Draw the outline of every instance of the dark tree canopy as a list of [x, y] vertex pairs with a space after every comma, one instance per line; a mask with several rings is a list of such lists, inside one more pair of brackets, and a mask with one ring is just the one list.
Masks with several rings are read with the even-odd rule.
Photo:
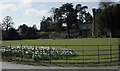
[[20, 37], [16, 29], [12, 28], [10, 28], [7, 32], [7, 40], [19, 40], [20, 38]]
[[55, 29], [52, 28], [52, 21], [51, 17], [46, 17], [48, 18], [43, 17], [42, 22], [40, 24], [41, 28], [40, 26], [40, 31], [47, 32], [49, 32]]
[[22, 39], [33, 39], [38, 38], [37, 30], [35, 25], [31, 26], [33, 27], [29, 27], [25, 24], [21, 25], [20, 25], [18, 29]]
[[112, 33], [114, 33], [116, 31], [120, 31], [120, 27], [119, 29], [120, 23], [120, 19], [119, 21], [120, 17], [120, 5], [116, 4], [118, 5], [107, 7], [109, 8], [104, 9], [98, 19], [98, 23], [100, 28], [102, 29], [106, 28], [107, 29]]
[[[77, 34], [80, 33], [80, 24], [82, 24], [86, 22], [88, 23], [89, 21], [89, 24], [92, 20], [92, 15], [91, 17], [90, 13], [86, 13], [86, 9], [89, 7], [85, 6], [80, 5], [82, 4], [78, 4], [74, 7], [75, 6], [71, 3], [64, 3], [66, 4], [61, 4], [63, 5], [58, 8], [54, 8], [56, 7], [51, 8], [50, 12], [52, 13], [52, 18], [48, 17], [48, 18], [43, 17], [42, 22], [40, 24], [41, 26], [40, 31], [45, 32], [51, 32], [56, 31], [54, 32], [62, 33], [64, 30], [67, 34], [68, 39], [69, 38], [74, 37], [71, 33]], [[77, 36], [81, 36], [79, 35], [81, 34], [77, 35]]]
[[85, 21], [86, 23], [90, 23], [94, 20], [93, 19], [92, 15], [88, 12], [89, 13], [85, 13]]

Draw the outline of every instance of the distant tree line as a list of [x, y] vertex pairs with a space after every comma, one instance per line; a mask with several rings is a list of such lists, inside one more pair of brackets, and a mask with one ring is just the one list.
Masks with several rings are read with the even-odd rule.
[[[61, 4], [63, 5], [58, 8], [51, 8], [50, 13], [51, 11], [51, 16], [49, 17], [43, 17], [41, 22], [40, 23], [40, 29], [39, 31], [36, 27], [36, 25], [34, 25], [31, 27], [30, 27], [25, 24], [19, 26], [18, 29], [16, 29], [13, 27], [14, 23], [12, 20], [13, 19], [9, 16], [6, 16], [3, 20], [0, 26], [2, 27], [2, 39], [5, 40], [13, 40], [28, 39], [32, 39], [43, 38], [45, 36], [53, 37], [51, 36], [54, 35], [58, 34], [58, 38], [61, 35], [65, 37], [66, 38], [72, 38], [72, 37], [76, 38], [80, 36], [81, 36], [80, 24], [84, 24], [91, 23], [93, 22], [93, 18], [89, 12], [85, 12], [87, 11], [85, 10], [89, 8], [86, 6], [82, 6], [81, 4], [77, 4], [75, 7], [72, 3], [67, 3], [65, 4]], [[120, 24], [119, 18], [120, 20], [120, 5], [110, 2], [109, 3], [103, 2], [102, 1], [99, 5], [102, 10], [103, 10], [99, 17], [98, 16], [97, 22], [99, 26], [100, 30], [102, 30], [106, 29], [112, 33], [110, 34], [114, 37], [116, 37], [115, 32], [119, 33], [120, 29], [119, 26], [120, 26], [119, 22]], [[52, 32], [50, 33], [43, 33], [45, 32]], [[43, 35], [41, 37], [41, 34], [45, 34]], [[119, 36], [118, 34], [117, 38]], [[49, 35], [50, 34], [52, 35]]]
[[14, 22], [13, 22], [11, 17], [10, 16], [6, 16], [3, 20], [2, 25], [1, 23], [2, 31], [2, 40], [14, 40], [27, 39], [35, 39], [39, 37], [39, 35], [37, 33], [38, 29], [37, 31], [36, 25], [34, 25], [31, 27], [29, 27], [25, 24], [19, 26], [18, 29], [15, 29], [13, 26]]

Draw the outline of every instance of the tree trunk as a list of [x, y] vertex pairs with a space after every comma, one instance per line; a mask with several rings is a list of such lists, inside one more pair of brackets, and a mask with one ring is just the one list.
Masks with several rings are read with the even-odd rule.
[[112, 38], [112, 32], [110, 30], [110, 38]]
[[115, 33], [114, 30], [111, 30], [110, 33], [110, 38], [114, 38], [115, 37]]
[[8, 25], [5, 29], [6, 33], [8, 30]]
[[68, 36], [69, 39], [70, 37], [70, 28], [71, 27], [67, 26]]

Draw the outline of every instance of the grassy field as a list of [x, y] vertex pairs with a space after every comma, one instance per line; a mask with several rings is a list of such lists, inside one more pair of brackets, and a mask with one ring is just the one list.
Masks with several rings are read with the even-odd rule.
[[40, 39], [26, 40], [17, 40], [3, 41], [2, 42], [3, 45], [8, 44], [6, 45], [12, 44], [19, 45], [23, 44], [21, 45], [28, 45], [26, 46], [33, 45], [118, 45], [118, 38], [82, 38], [80, 39], [54, 39], [56, 40], [52, 39]]
[[[99, 55], [100, 62], [101, 62], [105, 61], [103, 62], [111, 61], [110, 57], [111, 59], [111, 56], [112, 56], [112, 61], [117, 60], [118, 60], [119, 55], [117, 54], [119, 53], [118, 50], [118, 38], [82, 38], [80, 39], [54, 39], [56, 40], [52, 39], [43, 39], [27, 40], [19, 40], [3, 41], [2, 44], [3, 46], [10, 45], [10, 44], [13, 45], [19, 45], [17, 46], [21, 45], [28, 46], [39, 45], [37, 46], [44, 45], [69, 45], [67, 46], [50, 46], [53, 47], [57, 47], [64, 48], [73, 49], [77, 51], [77, 55], [81, 55], [79, 56], [72, 57], [68, 58], [71, 60], [52, 60], [52, 62], [73, 62], [77, 63], [82, 62], [98, 62], [98, 56], [84, 56], [84, 59], [82, 55], [94, 55], [98, 55], [98, 48], [99, 47], [99, 50], [102, 50], [100, 51], [99, 52], [100, 56]], [[70, 45], [97, 45], [95, 46], [68, 46]], [[114, 46], [97, 46], [98, 45], [116, 45]], [[112, 51], [110, 52], [110, 47], [112, 47]], [[84, 54], [83, 53], [82, 49], [84, 50]], [[106, 51], [102, 51], [103, 50], [108, 50]], [[72, 59], [76, 59], [77, 60], [72, 60]], [[112, 53], [112, 55], [111, 55], [109, 54]], [[49, 62], [48, 60], [47, 62]], [[105, 54], [107, 55], [104, 55]], [[87, 60], [88, 59], [90, 60]]]

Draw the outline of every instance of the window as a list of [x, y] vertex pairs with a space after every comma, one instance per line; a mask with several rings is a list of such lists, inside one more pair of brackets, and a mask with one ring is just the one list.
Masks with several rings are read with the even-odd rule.
[[86, 29], [85, 25], [84, 27], [83, 25], [83, 29]]
[[88, 29], [91, 29], [91, 26], [88, 26]]

